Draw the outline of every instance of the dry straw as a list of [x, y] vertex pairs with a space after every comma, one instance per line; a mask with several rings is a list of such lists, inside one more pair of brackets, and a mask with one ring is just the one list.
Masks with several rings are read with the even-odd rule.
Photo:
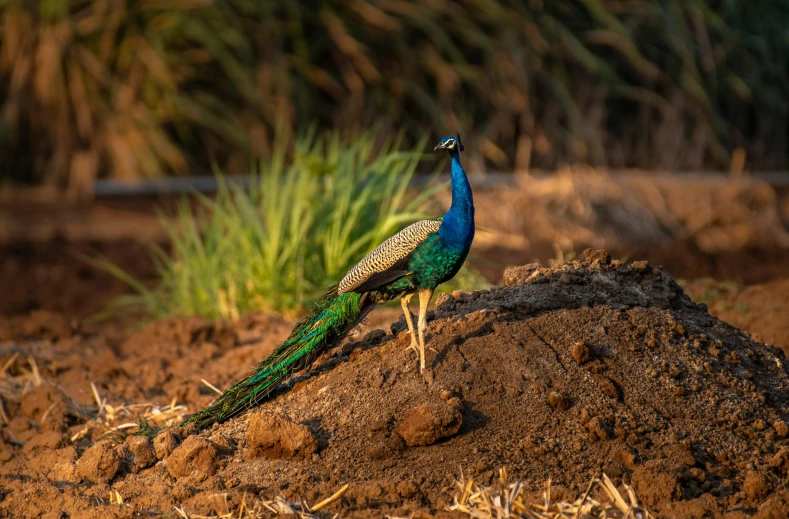
[[[526, 500], [523, 482], [510, 480], [505, 469], [500, 469], [498, 480], [491, 486], [480, 485], [470, 478], [461, 477], [456, 483], [459, 493], [454, 496], [453, 503], [447, 510], [465, 514], [475, 519], [653, 519], [651, 513], [640, 505], [631, 487], [623, 483], [624, 497], [607, 475], [592, 480], [584, 493], [572, 502], [553, 500], [551, 493], [551, 480], [546, 483], [541, 503], [531, 503]], [[202, 515], [188, 512], [182, 506], [174, 508], [182, 519], [255, 519], [277, 515], [285, 515], [305, 519], [315, 519], [328, 516], [315, 514], [340, 499], [350, 487], [347, 483], [331, 496], [311, 507], [304, 499], [294, 504], [281, 497], [271, 500], [262, 499], [249, 505], [245, 494], [237, 506], [231, 507], [226, 493], [214, 495], [212, 499], [214, 511], [213, 515]], [[602, 502], [591, 495], [596, 488], [600, 489], [604, 497]], [[406, 517], [385, 516], [389, 519], [410, 519]], [[332, 517], [340, 517], [338, 513]]]
[[[524, 484], [519, 481], [510, 481], [505, 468], [499, 471], [499, 479], [490, 486], [479, 485], [472, 478], [466, 479], [462, 476], [456, 484], [460, 492], [455, 495], [453, 504], [447, 509], [464, 513], [476, 519], [638, 519], [649, 519], [653, 517], [647, 510], [640, 506], [631, 488], [623, 483], [626, 499], [606, 475], [592, 480], [583, 495], [572, 502], [552, 500], [551, 481], [546, 482], [542, 503], [529, 503], [524, 494]], [[608, 499], [604, 503], [590, 497], [595, 487], [600, 488]]]
[[5, 409], [5, 402], [8, 401], [18, 403], [21, 396], [24, 392], [32, 388], [41, 384], [41, 380], [36, 362], [33, 357], [28, 357], [27, 362], [27, 367], [23, 365], [17, 367], [17, 362], [20, 358], [20, 354], [16, 351], [0, 368], [0, 419], [2, 419], [3, 424], [7, 425], [10, 421]]
[[[258, 519], [273, 516], [288, 516], [300, 519], [318, 519], [328, 516], [324, 514], [317, 514], [320, 510], [337, 501], [348, 491], [349, 485], [345, 484], [331, 496], [314, 505], [310, 506], [305, 500], [301, 500], [297, 503], [291, 503], [281, 497], [271, 500], [262, 499], [251, 505], [247, 503], [247, 496], [243, 494], [241, 502], [237, 508], [232, 508], [228, 502], [228, 495], [225, 493], [212, 496], [212, 502], [215, 513], [211, 515], [201, 515], [187, 512], [183, 507], [175, 507], [176, 512], [182, 519]], [[340, 514], [333, 514], [334, 519]]]

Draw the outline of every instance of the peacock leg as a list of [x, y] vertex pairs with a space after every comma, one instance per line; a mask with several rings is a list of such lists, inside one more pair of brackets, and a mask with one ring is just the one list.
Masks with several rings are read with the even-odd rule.
[[411, 298], [413, 297], [414, 293], [410, 293], [405, 295], [401, 297], [401, 305], [409, 331], [411, 339], [411, 343], [408, 349], [413, 350], [418, 353], [418, 345], [415, 331], [410, 310], [408, 306]]
[[420, 372], [423, 372], [425, 368], [425, 349], [424, 334], [427, 328], [426, 317], [427, 309], [434, 292], [432, 289], [420, 289], [419, 292], [420, 308], [418, 322], [419, 348], [420, 358]]

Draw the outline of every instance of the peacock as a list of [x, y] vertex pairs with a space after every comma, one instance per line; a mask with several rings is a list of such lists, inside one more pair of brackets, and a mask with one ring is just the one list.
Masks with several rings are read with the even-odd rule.
[[[253, 369], [246, 378], [234, 384], [206, 408], [186, 419], [182, 426], [192, 422], [200, 429], [222, 422], [262, 402], [283, 381], [294, 373], [307, 367], [322, 353], [339, 344], [353, 328], [359, 324], [376, 305], [399, 297], [411, 339], [409, 349], [417, 351], [421, 373], [425, 368], [425, 351], [426, 313], [436, 287], [454, 277], [467, 257], [475, 234], [474, 207], [471, 189], [460, 159], [464, 148], [459, 134], [442, 138], [433, 151], [445, 150], [451, 159], [451, 180], [452, 200], [450, 210], [441, 217], [419, 221], [410, 225], [383, 242], [354, 266], [339, 283], [331, 287], [306, 316], [295, 327], [287, 339]], [[419, 297], [418, 323], [415, 331], [408, 303], [415, 294]]]

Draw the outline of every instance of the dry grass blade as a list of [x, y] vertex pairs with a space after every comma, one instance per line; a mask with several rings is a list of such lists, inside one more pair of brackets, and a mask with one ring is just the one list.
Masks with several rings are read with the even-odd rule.
[[201, 378], [201, 382], [210, 389], [219, 395], [223, 394], [224, 393], [209, 382], [203, 378]]
[[109, 501], [111, 505], [123, 505], [124, 503], [123, 497], [121, 495], [118, 491], [112, 490], [110, 493]]
[[[22, 365], [16, 365], [21, 355], [16, 351], [4, 364], [0, 372], [0, 399], [13, 402], [18, 402], [21, 395], [28, 390], [41, 384], [42, 382], [36, 362], [33, 357], [28, 357], [27, 362], [30, 367], [29, 371]], [[5, 415], [1, 404], [0, 406], [0, 414]], [[2, 419], [6, 420], [7, 416]]]
[[112, 424], [125, 417], [133, 417], [137, 421], [120, 423], [111, 427], [105, 434], [111, 436], [120, 433], [120, 438], [125, 437], [128, 431], [139, 428], [141, 423], [148, 424], [153, 427], [165, 427], [177, 424], [183, 421], [185, 415], [188, 410], [186, 406], [177, 404], [175, 398], [171, 403], [164, 406], [159, 406], [151, 403], [133, 404], [113, 407], [105, 403], [103, 414], [98, 415], [96, 419], [108, 425]]
[[[141, 423], [149, 424], [154, 427], [164, 427], [174, 425], [181, 422], [188, 409], [183, 405], [179, 405], [174, 397], [168, 405], [160, 406], [150, 403], [133, 404], [114, 406], [107, 403], [106, 399], [101, 397], [95, 384], [91, 382], [91, 386], [96, 406], [95, 410], [91, 409], [89, 415], [92, 419], [108, 427], [108, 429], [101, 437], [108, 437], [117, 442], [122, 442], [131, 430], [139, 428]], [[71, 436], [71, 442], [76, 441], [87, 433], [89, 429], [85, 428]], [[135, 422], [116, 423], [125, 418], [135, 418]]]
[[311, 507], [311, 512], [316, 512], [321, 509], [329, 505], [338, 500], [346, 493], [349, 488], [349, 484], [346, 484], [338, 490], [335, 494]]
[[[201, 515], [187, 512], [182, 506], [176, 506], [175, 509], [179, 516], [185, 519], [261, 519], [272, 515], [296, 517], [300, 519], [318, 519], [326, 515], [314, 513], [339, 500], [348, 490], [350, 484], [346, 484], [331, 496], [312, 507], [302, 500], [298, 503], [292, 503], [280, 496], [272, 500], [262, 499], [249, 505], [246, 494], [243, 495], [238, 506], [230, 506], [227, 493], [217, 494], [212, 497], [215, 513], [211, 515]], [[335, 513], [334, 517], [339, 516]]]
[[12, 357], [7, 360], [0, 371], [0, 376], [5, 376], [10, 366], [13, 365], [19, 356], [19, 352], [15, 352], [12, 356]]
[[[554, 501], [551, 495], [551, 481], [547, 480], [543, 494], [543, 504], [528, 503], [523, 493], [524, 483], [517, 481], [510, 481], [506, 471], [502, 468], [499, 480], [491, 487], [479, 485], [471, 479], [465, 480], [463, 475], [456, 483], [461, 492], [454, 497], [454, 502], [447, 510], [460, 512], [479, 519], [611, 519], [652, 519], [650, 512], [639, 505], [631, 488], [627, 485], [623, 484], [629, 503], [624, 499], [619, 491], [607, 476], [593, 479], [582, 496], [572, 502]], [[600, 502], [590, 497], [592, 490], [598, 486], [608, 497], [608, 502]]]

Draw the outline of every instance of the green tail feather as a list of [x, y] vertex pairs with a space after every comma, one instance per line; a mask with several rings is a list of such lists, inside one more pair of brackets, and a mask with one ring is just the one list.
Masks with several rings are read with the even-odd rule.
[[296, 325], [289, 338], [259, 364], [248, 377], [234, 384], [209, 406], [184, 421], [182, 425], [193, 422], [201, 429], [222, 422], [259, 404], [284, 380], [294, 373], [307, 367], [322, 353], [340, 343], [354, 326], [356, 326], [375, 305], [368, 294], [348, 293], [337, 295], [337, 286], [333, 286], [315, 305], [310, 313]]

